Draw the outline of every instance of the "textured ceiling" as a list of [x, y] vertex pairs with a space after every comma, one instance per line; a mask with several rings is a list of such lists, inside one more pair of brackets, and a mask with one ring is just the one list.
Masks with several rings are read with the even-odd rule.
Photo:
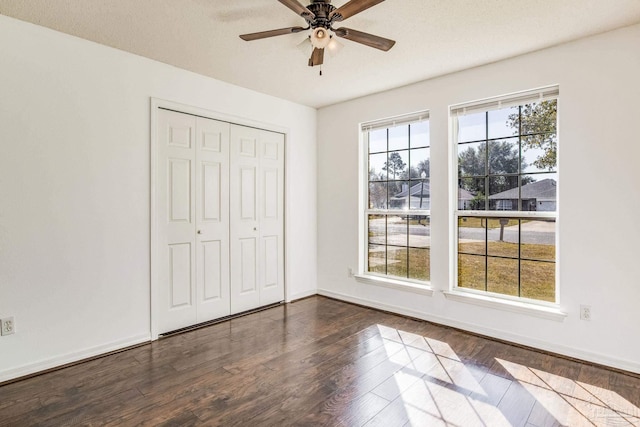
[[[337, 57], [326, 57], [322, 77], [317, 67], [307, 67], [307, 57], [296, 47], [305, 37], [305, 32], [249, 42], [241, 41], [239, 34], [303, 25], [304, 20], [275, 0], [0, 0], [0, 13], [153, 59], [237, 85], [313, 107], [319, 107], [514, 56], [590, 35], [640, 22], [640, 0], [387, 0], [335, 26], [345, 26], [396, 40], [396, 45], [387, 53], [342, 39], [343, 48]], [[338, 8], [347, 0], [335, 0], [331, 3]]]

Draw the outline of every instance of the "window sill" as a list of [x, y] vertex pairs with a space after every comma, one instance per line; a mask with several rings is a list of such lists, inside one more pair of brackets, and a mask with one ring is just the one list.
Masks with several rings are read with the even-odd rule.
[[568, 313], [562, 312], [559, 308], [541, 306], [534, 304], [524, 302], [505, 300], [489, 296], [468, 293], [457, 291], [442, 291], [446, 298], [454, 301], [507, 311], [525, 314], [537, 317], [562, 322]]
[[395, 289], [406, 291], [429, 296], [433, 296], [433, 290], [430, 286], [416, 284], [409, 282], [382, 277], [366, 275], [353, 275], [358, 282], [363, 283]]

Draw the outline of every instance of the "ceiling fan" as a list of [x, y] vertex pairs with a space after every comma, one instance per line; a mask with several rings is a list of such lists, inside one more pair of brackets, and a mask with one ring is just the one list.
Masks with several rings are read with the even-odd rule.
[[342, 6], [337, 8], [330, 4], [332, 0], [312, 0], [312, 3], [305, 7], [297, 0], [277, 0], [306, 20], [308, 26], [304, 27], [299, 26], [272, 30], [240, 35], [240, 38], [246, 41], [251, 41], [281, 35], [297, 33], [311, 29], [312, 33], [309, 38], [314, 49], [307, 65], [312, 66], [322, 65], [324, 58], [324, 49], [334, 42], [333, 35], [385, 51], [394, 46], [395, 41], [374, 35], [344, 27], [338, 28], [333, 28], [333, 23], [340, 22], [385, 0], [350, 0]]

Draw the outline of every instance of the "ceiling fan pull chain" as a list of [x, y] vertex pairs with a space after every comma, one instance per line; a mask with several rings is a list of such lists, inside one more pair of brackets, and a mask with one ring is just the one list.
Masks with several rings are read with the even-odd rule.
[[322, 76], [322, 65], [320, 65], [320, 68], [319, 75]]

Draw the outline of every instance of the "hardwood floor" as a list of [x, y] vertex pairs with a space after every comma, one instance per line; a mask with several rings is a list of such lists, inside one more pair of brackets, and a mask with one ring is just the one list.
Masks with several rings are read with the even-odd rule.
[[640, 378], [492, 341], [451, 329], [321, 297], [314, 297], [165, 339], [127, 351], [0, 387], [0, 426], [131, 425], [312, 426], [519, 426], [536, 427], [559, 426], [640, 426]]

